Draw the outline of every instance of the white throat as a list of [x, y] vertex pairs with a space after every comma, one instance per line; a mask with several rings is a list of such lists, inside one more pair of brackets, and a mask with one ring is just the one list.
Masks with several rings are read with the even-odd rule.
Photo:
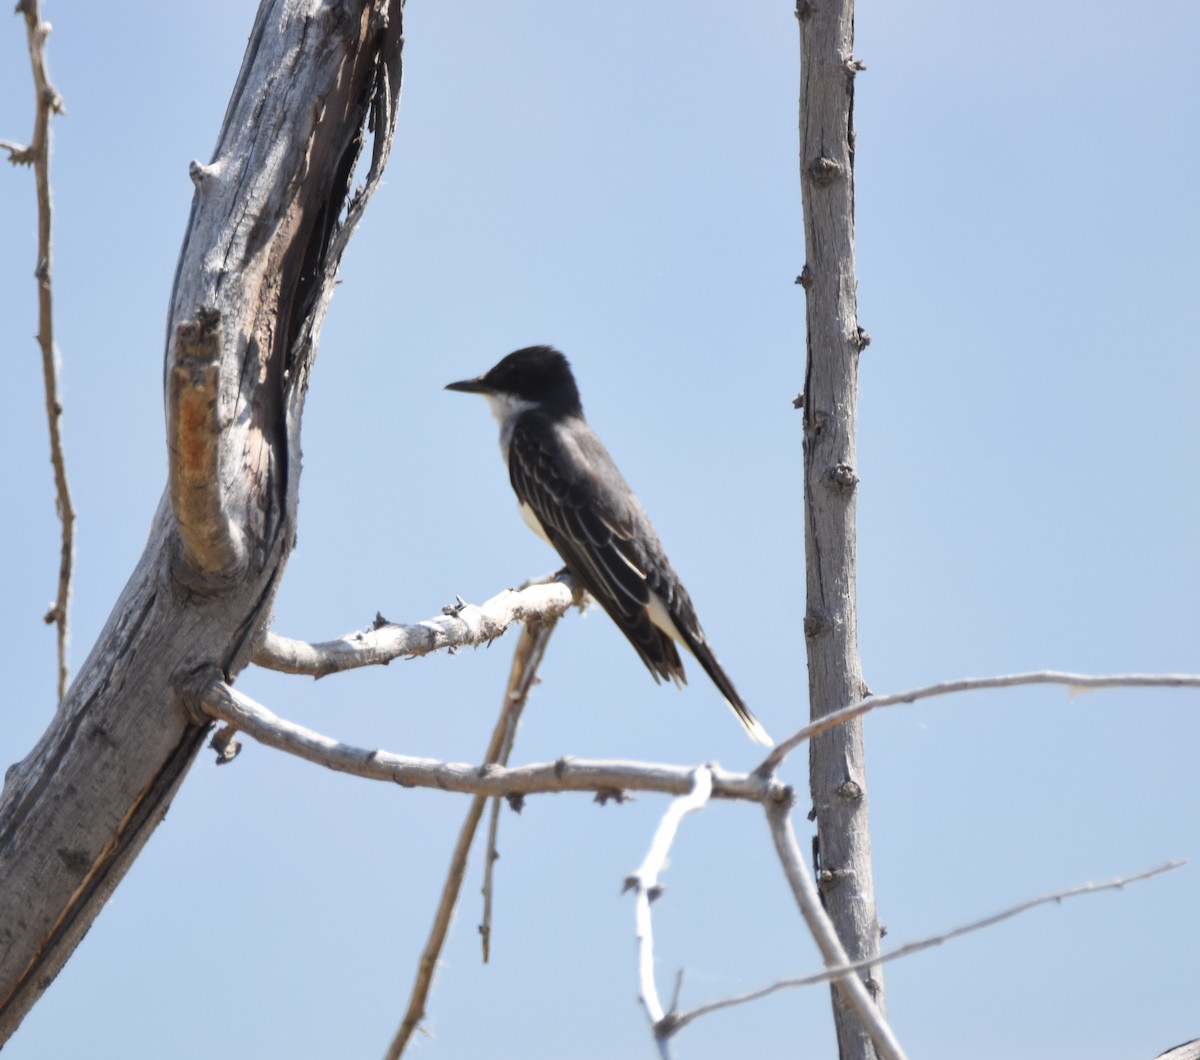
[[500, 424], [500, 437], [499, 442], [502, 455], [507, 467], [512, 435], [517, 417], [524, 412], [537, 407], [537, 403], [516, 397], [510, 394], [484, 394], [490, 410]]

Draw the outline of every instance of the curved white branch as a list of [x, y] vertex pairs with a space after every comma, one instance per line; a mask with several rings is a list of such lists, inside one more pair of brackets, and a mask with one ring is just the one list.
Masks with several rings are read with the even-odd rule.
[[[802, 860], [791, 823], [789, 803], [764, 802], [768, 821], [777, 853], [800, 910], [845, 1003], [852, 1008], [871, 1039], [881, 1060], [904, 1060], [906, 1055], [857, 972], [842, 970], [850, 963], [832, 922], [823, 907], [815, 885]], [[874, 957], [868, 964], [876, 963]]]
[[[680, 796], [692, 791], [694, 767], [615, 760], [576, 760], [562, 757], [558, 761], [509, 768], [452, 763], [355, 747], [285, 720], [221, 681], [211, 683], [201, 698], [200, 706], [206, 716], [223, 721], [259, 742], [332, 769], [370, 779], [389, 781], [408, 787], [425, 787], [484, 796], [504, 796], [585, 790], [608, 796], [628, 790], [653, 791]], [[792, 799], [792, 789], [779, 781], [750, 774], [729, 772], [711, 765], [714, 797], [751, 801]]]
[[666, 1017], [658, 994], [654, 977], [654, 965], [651, 902], [662, 892], [657, 879], [664, 868], [669, 850], [684, 816], [705, 806], [713, 793], [713, 773], [709, 767], [699, 766], [693, 772], [694, 783], [690, 792], [672, 802], [657, 829], [649, 851], [641, 866], [626, 879], [625, 890], [635, 890], [640, 998], [650, 1020], [661, 1056], [669, 1056], [669, 1039], [674, 1030], [674, 1022]]
[[386, 623], [367, 631], [347, 634], [329, 642], [311, 643], [268, 632], [253, 658], [253, 663], [271, 670], [322, 677], [333, 673], [369, 665], [385, 665], [396, 658], [420, 656], [434, 651], [487, 644], [504, 633], [513, 624], [558, 618], [573, 605], [581, 604], [582, 595], [568, 574], [562, 572], [552, 577], [533, 580], [519, 589], [503, 591], [479, 606], [460, 602], [458, 606], [444, 608], [443, 615], [409, 625]]

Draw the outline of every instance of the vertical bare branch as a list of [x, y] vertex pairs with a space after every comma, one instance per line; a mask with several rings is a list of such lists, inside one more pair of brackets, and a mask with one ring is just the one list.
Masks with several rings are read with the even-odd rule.
[[[399, 1060], [425, 1013], [425, 1007], [437, 962], [444, 944], [465, 873], [468, 856], [488, 797], [479, 795], [473, 797], [454, 849], [442, 895], [426, 945], [419, 960], [417, 975], [404, 1018], [386, 1054], [387, 1060]], [[502, 705], [483, 762], [504, 764], [512, 745], [511, 732], [515, 731], [515, 715], [519, 715], [532, 687], [549, 639], [557, 620], [553, 619], [547, 622], [530, 622], [524, 628], [517, 646]]]
[[62, 99], [50, 81], [46, 64], [45, 47], [51, 26], [40, 19], [40, 0], [19, 0], [15, 11], [24, 17], [35, 92], [35, 123], [32, 141], [26, 146], [0, 140], [0, 146], [8, 150], [11, 163], [32, 165], [35, 180], [38, 222], [38, 257], [34, 273], [38, 288], [38, 343], [41, 348], [46, 411], [48, 420], [51, 462], [55, 481], [56, 507], [62, 529], [57, 597], [43, 618], [46, 623], [56, 625], [58, 665], [57, 693], [60, 704], [65, 696], [68, 682], [69, 607], [74, 559], [74, 513], [66, 472], [60, 425], [63, 408], [59, 391], [53, 324], [52, 271], [52, 205], [49, 170], [51, 115], [65, 113]]
[[[804, 502], [807, 597], [805, 622], [809, 675], [810, 713], [814, 720], [866, 695], [857, 645], [856, 588], [856, 410], [859, 355], [867, 340], [857, 321], [854, 245], [854, 79], [860, 65], [853, 60], [853, 0], [834, 0], [820, 4], [798, 0], [801, 46], [800, 130], [800, 171], [807, 261], [799, 280], [807, 295], [807, 361], [804, 394]], [[810, 744], [810, 784], [817, 825], [822, 889], [826, 908], [852, 961], [878, 954], [879, 928], [874, 899], [867, 812], [865, 754], [861, 721], [855, 720], [820, 734]], [[835, 1020], [841, 1060], [869, 1060], [876, 1055], [865, 1029], [834, 993]], [[882, 973], [874, 966], [863, 975], [867, 986], [883, 1009]]]
[[[483, 905], [481, 922], [479, 927], [483, 964], [490, 960], [490, 949], [494, 884], [494, 865], [498, 859], [497, 842], [501, 804], [500, 797], [493, 797], [490, 811], [484, 860]], [[521, 712], [525, 701], [523, 697], [519, 702], [514, 701], [507, 714], [505, 734], [497, 758], [498, 763], [505, 764], [509, 761]]]

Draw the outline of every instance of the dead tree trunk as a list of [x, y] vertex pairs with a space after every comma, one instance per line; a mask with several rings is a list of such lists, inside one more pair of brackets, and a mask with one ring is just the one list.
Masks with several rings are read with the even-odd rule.
[[[867, 338], [857, 322], [854, 246], [854, 119], [853, 0], [799, 1], [797, 11], [801, 32], [800, 159], [807, 264], [799, 281], [807, 292], [807, 362], [804, 393], [805, 537], [807, 576], [806, 634], [811, 714], [814, 720], [866, 694], [858, 652], [856, 622], [856, 464], [855, 443], [858, 360]], [[879, 930], [872, 880], [862, 725], [858, 719], [815, 737], [810, 747], [810, 784], [818, 831], [819, 881], [823, 901], [851, 960], [878, 955]], [[833, 1000], [840, 1055], [844, 1060], [875, 1057], [871, 1041], [850, 1009], [841, 1004], [835, 987]], [[882, 975], [877, 965], [862, 977], [882, 1009]]]
[[[0, 1041], [4, 1043], [59, 971], [160, 820], [204, 739], [208, 724], [193, 702], [193, 689], [217, 672], [233, 680], [261, 638], [295, 536], [301, 412], [317, 338], [342, 252], [386, 161], [400, 89], [401, 0], [262, 0], [212, 161], [190, 166], [195, 195], [169, 307], [165, 376], [170, 479], [142, 558], [50, 727], [27, 758], [8, 769], [0, 802]], [[350, 189], [369, 121], [375, 138], [365, 188]]]

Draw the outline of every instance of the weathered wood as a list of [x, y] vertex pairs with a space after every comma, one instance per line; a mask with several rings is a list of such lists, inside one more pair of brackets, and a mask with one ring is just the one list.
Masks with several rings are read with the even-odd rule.
[[[175, 425], [169, 457], [173, 486], [160, 503], [143, 556], [49, 729], [26, 758], [9, 769], [0, 801], [0, 1043], [7, 1039], [65, 962], [159, 821], [202, 743], [209, 724], [194, 704], [198, 682], [215, 668], [232, 681], [260, 641], [295, 534], [301, 414], [310, 366], [342, 250], [386, 159], [400, 93], [401, 0], [262, 0], [212, 162], [190, 166], [196, 191], [171, 298], [167, 334], [168, 419]], [[350, 183], [370, 116], [376, 139], [367, 186], [352, 196]], [[211, 368], [186, 376], [201, 319]]]
[[[856, 641], [856, 411], [859, 355], [867, 340], [857, 321], [854, 245], [854, 151], [853, 96], [857, 65], [853, 59], [853, 1], [810, 3], [800, 0], [797, 7], [801, 39], [800, 164], [807, 260], [800, 281], [807, 294], [807, 363], [804, 393], [805, 540], [807, 580], [806, 633], [811, 717], [815, 720], [866, 695]], [[878, 955], [879, 931], [872, 881], [862, 722], [856, 719], [817, 735], [810, 744], [810, 783], [817, 825], [823, 901], [851, 961]], [[835, 1023], [842, 1060], [876, 1057], [871, 1041], [855, 1014], [841, 1003], [834, 987]], [[882, 972], [873, 965], [862, 977], [882, 1010]]]

